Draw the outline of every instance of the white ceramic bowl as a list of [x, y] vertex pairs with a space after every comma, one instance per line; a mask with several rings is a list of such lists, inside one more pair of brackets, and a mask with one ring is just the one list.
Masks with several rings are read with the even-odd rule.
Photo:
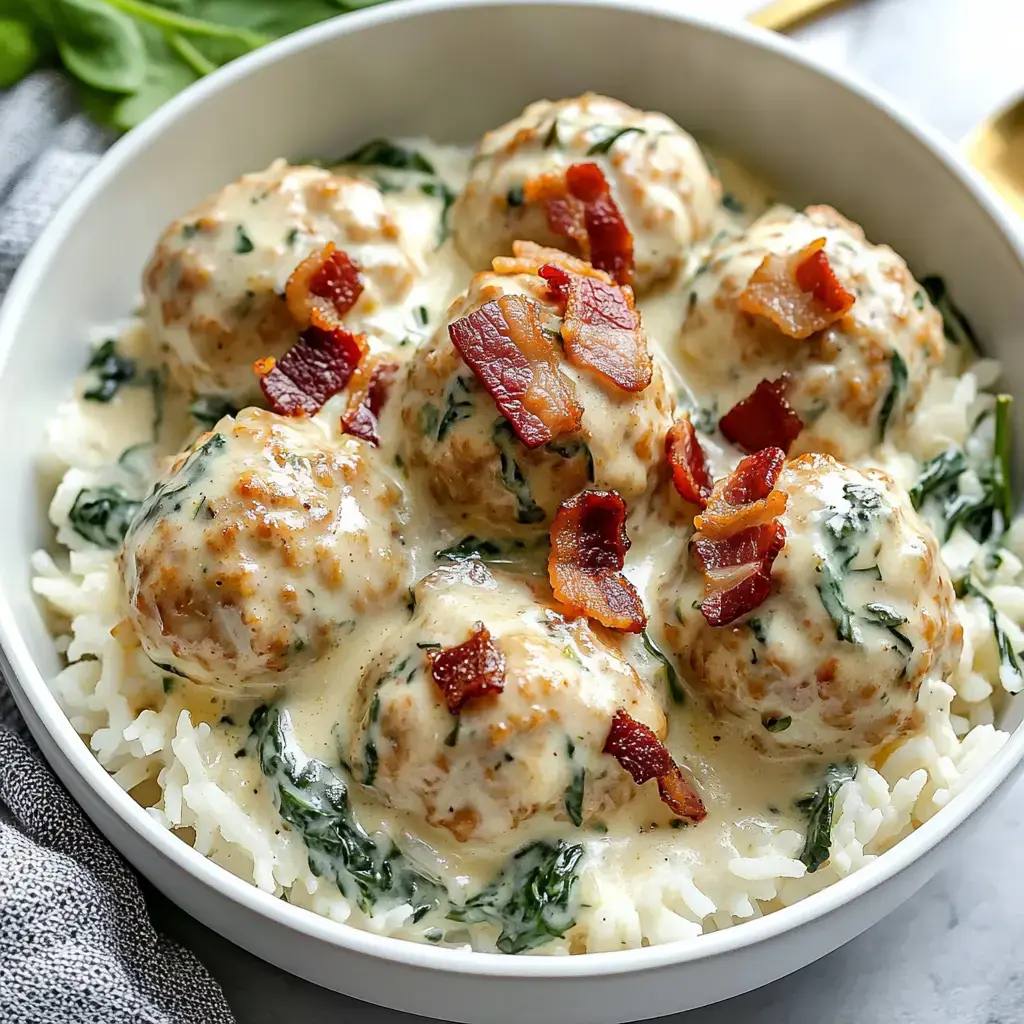
[[992, 353], [1004, 359], [1011, 388], [1024, 384], [1024, 350], [1017, 344], [1024, 319], [1024, 268], [1003, 213], [947, 146], [860, 84], [827, 68], [785, 40], [740, 26], [724, 27], [646, 4], [582, 2], [497, 4], [484, 0], [413, 0], [343, 17], [265, 49], [198, 84], [114, 147], [61, 212], [23, 266], [0, 316], [0, 473], [7, 499], [0, 508], [5, 570], [0, 576], [0, 634], [7, 677], [32, 731], [54, 768], [97, 825], [141, 872], [190, 914], [257, 955], [319, 984], [401, 1010], [482, 1024], [551, 1020], [564, 1024], [625, 1021], [691, 1008], [758, 986], [819, 958], [871, 925], [921, 887], [1008, 785], [1024, 754], [1024, 729], [1018, 728], [999, 754], [948, 807], [879, 860], [815, 896], [770, 916], [686, 943], [569, 958], [509, 957], [444, 950], [356, 931], [286, 904], [221, 870], [153, 822], [105, 773], [63, 716], [44, 681], [58, 670], [58, 659], [29, 587], [28, 554], [48, 538], [34, 462], [45, 423], [80, 369], [86, 327], [125, 315], [136, 297], [141, 267], [162, 226], [208, 192], [279, 155], [341, 152], [371, 136], [423, 134], [468, 143], [536, 98], [569, 96], [590, 89], [669, 114], [700, 137], [718, 144], [760, 170], [794, 202], [828, 202], [864, 225], [869, 237], [892, 244], [918, 273], [941, 272]]

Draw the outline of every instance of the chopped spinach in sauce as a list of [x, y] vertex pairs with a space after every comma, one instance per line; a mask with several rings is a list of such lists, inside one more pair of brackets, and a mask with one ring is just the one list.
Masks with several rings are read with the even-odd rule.
[[570, 782], [566, 789], [564, 801], [566, 811], [573, 824], [577, 827], [581, 827], [583, 818], [582, 810], [585, 786], [586, 768], [582, 765], [576, 764], [573, 760], [575, 753], [575, 745], [571, 738], [567, 738], [567, 752], [572, 773]]
[[646, 134], [646, 129], [639, 126], [629, 126], [618, 130], [612, 129], [602, 138], [591, 145], [585, 154], [589, 156], [607, 154], [619, 139], [631, 133]]
[[890, 357], [890, 369], [891, 381], [889, 390], [884, 399], [879, 415], [879, 427], [880, 437], [884, 439], [897, 404], [906, 391], [909, 379], [907, 364], [900, 353], [894, 349]]
[[123, 489], [116, 486], [85, 488], [78, 493], [68, 514], [69, 524], [81, 537], [100, 547], [114, 549], [120, 546], [131, 522], [140, 506], [139, 501], [128, 498]]
[[588, 445], [582, 440], [569, 442], [554, 440], [545, 445], [547, 450], [565, 459], [573, 459], [582, 453], [586, 456], [588, 471], [588, 478], [589, 482], [595, 482], [595, 466], [592, 453]]
[[522, 848], [513, 855], [508, 864], [490, 884], [461, 906], [452, 908], [448, 914], [450, 920], [467, 923], [488, 922], [502, 927], [496, 947], [503, 953], [515, 954], [544, 945], [552, 939], [562, 937], [575, 923], [578, 899], [574, 891], [578, 880], [577, 868], [584, 852], [583, 845], [543, 840]]
[[799, 858], [810, 873], [816, 872], [828, 858], [831, 840], [831, 833], [836, 794], [844, 784], [855, 779], [858, 766], [850, 762], [830, 764], [815, 791], [797, 801], [797, 807], [807, 818], [807, 831], [803, 848]]
[[107, 339], [95, 350], [87, 365], [87, 370], [93, 371], [97, 377], [97, 383], [83, 392], [83, 399], [107, 404], [111, 401], [123, 385], [134, 381], [137, 371], [136, 361], [118, 354], [115, 340]]
[[[959, 525], [981, 543], [1000, 537], [1012, 519], [1013, 507], [1011, 472], [1011, 421], [1012, 398], [1008, 395], [997, 395], [994, 409], [994, 434], [992, 456], [973, 464], [965, 451], [953, 447], [941, 452], [923, 465], [917, 481], [909, 493], [912, 503], [917, 510], [935, 509], [937, 520], [936, 525], [947, 541]], [[978, 485], [961, 490], [961, 477], [972, 469]], [[987, 417], [983, 417], [975, 425], [975, 431]]]
[[432, 163], [416, 150], [401, 145], [384, 138], [375, 138], [340, 159], [335, 163], [385, 167], [396, 170], [414, 171], [433, 176], [436, 172]]
[[671, 660], [652, 639], [646, 628], [640, 633], [644, 646], [650, 655], [660, 662], [665, 674], [668, 691], [674, 703], [681, 704], [685, 701], [685, 693], [678, 673]]
[[439, 442], [443, 441], [457, 423], [470, 417], [473, 411], [473, 395], [467, 380], [459, 376], [455, 376], [450, 380], [445, 389], [445, 409], [437, 424], [435, 440]]
[[253, 252], [255, 247], [253, 242], [242, 224], [236, 225], [235, 242], [234, 250], [236, 254], [244, 255]]
[[173, 511], [182, 510], [188, 490], [205, 477], [211, 460], [226, 446], [226, 438], [220, 433], [213, 435], [202, 445], [191, 453], [175, 474], [168, 480], [156, 486], [149, 496], [143, 501], [132, 524], [135, 528], [146, 525]]
[[189, 413], [194, 420], [206, 429], [210, 429], [225, 416], [235, 416], [239, 410], [231, 400], [224, 396], [212, 394], [210, 395], [197, 395], [189, 406]]
[[414, 922], [439, 905], [443, 894], [439, 885], [411, 866], [406, 856], [387, 838], [371, 837], [356, 820], [344, 781], [329, 765], [305, 755], [298, 743], [288, 711], [274, 706], [261, 706], [250, 716], [248, 749], [258, 756], [261, 771], [271, 785], [273, 798], [281, 816], [306, 843], [310, 869], [318, 876], [333, 880], [347, 897], [354, 900], [364, 912], [370, 912], [378, 903], [397, 906], [406, 902], [414, 908]]
[[969, 322], [950, 297], [943, 278], [936, 275], [924, 277], [921, 282], [931, 301], [942, 317], [945, 338], [953, 344], [979, 354], [981, 349], [974, 331]]
[[511, 425], [506, 419], [502, 418], [495, 423], [492, 434], [492, 438], [499, 454], [502, 483], [515, 499], [517, 508], [517, 520], [521, 523], [536, 523], [545, 520], [546, 514], [533, 498], [531, 489], [515, 457], [515, 450], [518, 443]]
[[989, 615], [990, 623], [1000, 657], [999, 677], [1002, 684], [1008, 693], [1015, 694], [1024, 690], [1024, 672], [1021, 665], [1021, 659], [1024, 653], [1015, 651], [1011, 641], [1000, 621], [1000, 614], [992, 601], [973, 580], [969, 579], [960, 587], [960, 596], [974, 596], [985, 605]]

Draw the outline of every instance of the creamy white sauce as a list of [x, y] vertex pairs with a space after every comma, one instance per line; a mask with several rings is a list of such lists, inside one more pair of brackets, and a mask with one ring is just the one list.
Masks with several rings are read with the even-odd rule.
[[[350, 796], [363, 828], [388, 834], [420, 865], [446, 884], [454, 897], [471, 894], [491, 879], [512, 851], [538, 837], [585, 843], [587, 864], [612, 878], [642, 876], [654, 863], [719, 865], [750, 854], [779, 832], [805, 828], [794, 799], [815, 788], [824, 762], [764, 757], [737, 719], [714, 718], [704, 703], [690, 696], [681, 706], [670, 699], [664, 668], [636, 636], [602, 634], [603, 640], [633, 666], [667, 716], [666, 746], [697, 782], [709, 815], [697, 827], [671, 827], [653, 781], [579, 828], [540, 814], [488, 842], [459, 841], [450, 830], [425, 825], [421, 815], [387, 807], [373, 788], [350, 779]], [[305, 753], [336, 767], [351, 738], [365, 699], [358, 688], [378, 651], [401, 638], [411, 619], [404, 601], [364, 609], [319, 659], [295, 662], [281, 677], [263, 681], [290, 715]], [[412, 281], [398, 302], [381, 302], [361, 318], [373, 348], [404, 364], [431, 337], [451, 303], [467, 285], [471, 273], [449, 237], [441, 241], [440, 202], [422, 194], [414, 177], [408, 191], [385, 191], [381, 198], [388, 214], [411, 244]], [[716, 155], [724, 189], [737, 203], [719, 207], [713, 227], [690, 253], [687, 268], [668, 286], [662, 284], [639, 301], [651, 350], [664, 372], [679, 410], [705, 405], [709, 395], [692, 393], [674, 361], [675, 340], [688, 313], [689, 276], [725, 237], [737, 234], [768, 206], [771, 190], [727, 159]], [[693, 527], [676, 498], [648, 497], [631, 509], [626, 573], [638, 588], [651, 615], [650, 637], [665, 651], [669, 646], [658, 609], [660, 592], [672, 581], [683, 595], [699, 595], [700, 581], [686, 551]], [[401, 494], [401, 553], [388, 568], [400, 577], [399, 590], [413, 586], [438, 564], [434, 552], [460, 540], [467, 533], [438, 509], [422, 479], [408, 472], [402, 461], [400, 400], [386, 404], [380, 423], [381, 446], [372, 454], [376, 472]], [[175, 683], [175, 701], [244, 747], [248, 715], [260, 700], [210, 692], [183, 680]], [[372, 535], [394, 510], [355, 494], [337, 508], [339, 530]], [[467, 153], [413, 139], [406, 144], [427, 155], [451, 190], [458, 191], [469, 173]], [[252, 242], [280, 249], [278, 210], [270, 203], [243, 212], [252, 224]], [[330, 399], [314, 419], [331, 444], [342, 444], [339, 421], [348, 397], [343, 394]], [[736, 464], [740, 453], [718, 438], [703, 440], [715, 478]], [[480, 602], [480, 618], [498, 634], [516, 624], [501, 621], [501, 594]], [[255, 790], [263, 783], [252, 754], [240, 758], [231, 768]], [[132, 403], [145, 400], [132, 395], [110, 408], [123, 438]], [[520, 568], [545, 580], [546, 549], [537, 556], [526, 554]], [[359, 581], [373, 580], [375, 559], [386, 557], [378, 545], [358, 569]], [[169, 399], [179, 419], [190, 396], [178, 394]], [[168, 426], [166, 433], [187, 441], [196, 431]], [[345, 168], [343, 173], [377, 177], [377, 169]], [[372, 267], [373, 251], [364, 247], [358, 255]], [[473, 805], [473, 791], [452, 798]], [[272, 286], [279, 291], [286, 275], [277, 274]], [[575, 728], [571, 711], [566, 713], [566, 729]]]

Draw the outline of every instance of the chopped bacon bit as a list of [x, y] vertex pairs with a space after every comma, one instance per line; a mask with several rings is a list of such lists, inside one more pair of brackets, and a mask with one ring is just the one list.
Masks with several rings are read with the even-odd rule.
[[771, 593], [771, 568], [786, 542], [786, 531], [779, 517], [786, 508], [788, 494], [775, 488], [784, 460], [784, 453], [779, 448], [769, 448], [743, 459], [730, 476], [716, 482], [704, 513], [696, 517], [694, 523], [699, 532], [691, 540], [690, 551], [705, 579], [701, 610], [710, 626], [724, 626], [761, 604]]
[[532, 449], [549, 442], [561, 434], [579, 429], [583, 411], [573, 382], [560, 371], [551, 341], [542, 329], [537, 304], [520, 295], [503, 295], [449, 325], [449, 336], [456, 349], [484, 386], [523, 444]]
[[778, 517], [786, 509], [787, 497], [785, 492], [776, 490], [775, 485], [786, 457], [780, 449], [768, 448], [742, 459], [731, 475], [716, 482], [703, 512], [694, 519], [694, 527], [713, 539], [731, 536], [741, 530], [767, 522]]
[[830, 266], [824, 247], [827, 239], [819, 238], [794, 254], [768, 253], [750, 278], [738, 301], [739, 309], [750, 314], [763, 316], [772, 321], [782, 333], [795, 339], [804, 339], [841, 319], [854, 304], [855, 296], [845, 289]]
[[666, 455], [672, 472], [674, 486], [684, 500], [705, 508], [712, 491], [712, 481], [706, 463], [706, 458], [689, 417], [685, 416], [673, 424], [666, 435], [665, 444]]
[[568, 237], [575, 242], [583, 256], [597, 268], [607, 272], [622, 285], [631, 284], [633, 269], [633, 238], [613, 197], [603, 172], [596, 163], [573, 164], [563, 175], [549, 173], [527, 182], [524, 188], [524, 196], [527, 203], [543, 203], [549, 227], [554, 233]]
[[778, 448], [787, 453], [793, 442], [803, 429], [803, 422], [789, 404], [785, 396], [787, 380], [785, 376], [772, 381], [762, 380], [750, 395], [733, 406], [720, 420], [719, 428], [724, 436], [746, 451], [752, 453], [767, 448]]
[[358, 437], [374, 446], [379, 446], [378, 425], [378, 416], [387, 396], [388, 390], [398, 369], [398, 364], [378, 358], [373, 360], [364, 360], [356, 371], [351, 382], [349, 404], [341, 420], [342, 432]]
[[685, 778], [680, 768], [676, 765], [673, 770], [658, 778], [659, 797], [676, 815], [696, 825], [707, 816], [707, 811], [697, 791]]
[[624, 709], [617, 709], [602, 751], [613, 756], [639, 786], [651, 779], [658, 779], [660, 797], [677, 815], [697, 823], [707, 815], [704, 805], [694, 788], [688, 783], [667, 749], [650, 728], [634, 719]]
[[595, 269], [590, 263], [557, 249], [541, 246], [531, 241], [515, 240], [512, 245], [514, 256], [496, 256], [492, 261], [492, 268], [496, 273], [507, 274], [538, 274], [542, 266], [549, 264], [569, 273], [595, 277], [611, 282], [612, 278], [603, 271]]
[[[705, 594], [700, 602], [700, 610], [710, 626], [727, 626], [766, 600], [771, 592], [771, 568], [780, 551], [785, 547], [785, 528], [778, 520], [759, 526], [752, 526], [736, 536], [736, 549], [722, 556], [734, 559], [749, 554], [753, 560], [736, 564], [732, 569], [705, 570]], [[730, 545], [732, 541], [706, 541], [707, 544]], [[709, 553], [706, 549], [702, 557], [707, 557]], [[696, 555], [698, 562], [702, 555]]]
[[331, 331], [310, 327], [301, 333], [296, 344], [280, 359], [260, 359], [255, 362], [254, 369], [260, 379], [260, 386], [272, 410], [283, 415], [311, 415], [317, 412], [328, 399], [345, 388], [366, 351], [365, 336], [352, 334], [341, 328]]
[[702, 612], [711, 626], [724, 626], [761, 604], [771, 593], [771, 567], [785, 544], [786, 532], [782, 522], [774, 520], [769, 523], [748, 528], [729, 538], [714, 540], [697, 534], [691, 543], [691, 550], [705, 577], [706, 586], [701, 605]]
[[641, 325], [640, 314], [636, 311], [631, 290], [588, 276], [568, 275], [558, 267], [545, 266], [539, 269], [552, 290], [565, 295], [566, 305], [561, 332], [567, 356], [574, 365], [591, 369], [624, 391], [639, 392], [650, 384], [653, 373], [653, 363], [648, 351], [646, 337]]
[[616, 491], [585, 490], [560, 504], [551, 527], [551, 550], [548, 563], [549, 578], [555, 597], [577, 614], [584, 614], [609, 628], [638, 633], [646, 626], [646, 614], [637, 591], [621, 572], [630, 543], [625, 529], [626, 503]]
[[313, 325], [326, 331], [340, 327], [342, 317], [355, 305], [364, 289], [358, 266], [332, 242], [328, 242], [322, 250], [311, 254], [298, 264], [286, 283], [285, 296], [289, 311], [295, 321], [303, 328]]
[[441, 691], [450, 713], [458, 713], [467, 701], [486, 696], [498, 694], [503, 691], [506, 665], [505, 657], [494, 643], [489, 632], [481, 621], [473, 626], [470, 638], [461, 644], [438, 651], [428, 651], [428, 659], [432, 676]]

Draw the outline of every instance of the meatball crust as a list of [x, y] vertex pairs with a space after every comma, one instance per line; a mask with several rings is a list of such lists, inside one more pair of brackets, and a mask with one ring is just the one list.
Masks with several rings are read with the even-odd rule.
[[822, 755], [834, 758], [868, 753], [916, 726], [915, 701], [923, 678], [950, 672], [958, 659], [963, 634], [954, 610], [955, 596], [932, 531], [922, 523], [906, 496], [885, 473], [848, 468], [826, 455], [805, 455], [787, 463], [776, 486], [789, 496], [782, 520], [787, 540], [771, 571], [773, 590], [768, 599], [741, 619], [722, 627], [711, 627], [698, 609], [703, 578], [692, 568], [668, 582], [660, 593], [667, 635], [685, 667], [690, 682], [717, 714], [732, 715], [761, 751], [774, 755]]
[[[681, 371], [703, 401], [713, 399], [719, 416], [752, 393], [760, 382], [788, 375], [787, 398], [805, 425], [789, 453], [824, 452], [849, 462], [865, 454], [890, 430], [903, 426], [926, 386], [933, 368], [942, 362], [945, 346], [941, 318], [900, 257], [887, 246], [868, 243], [861, 228], [826, 206], [813, 206], [801, 213], [777, 206], [762, 216], [743, 235], [720, 244], [690, 282], [688, 314], [677, 343]], [[752, 274], [769, 253], [794, 253], [824, 236], [828, 261], [843, 287], [856, 297], [852, 308], [840, 321], [802, 341], [782, 334], [769, 320], [740, 311], [737, 303]]]
[[674, 408], [662, 371], [655, 365], [653, 380], [642, 392], [626, 392], [599, 382], [596, 375], [561, 361], [561, 370], [574, 381], [584, 411], [580, 429], [532, 451], [520, 443], [482, 385], [451, 343], [447, 325], [505, 294], [524, 295], [538, 303], [552, 331], [557, 332], [560, 322], [555, 306], [544, 298], [547, 287], [534, 275], [485, 272], [475, 276], [467, 293], [454, 303], [434, 337], [410, 360], [401, 411], [403, 425], [402, 456], [409, 469], [424, 480], [435, 502], [465, 529], [488, 535], [538, 536], [545, 534], [560, 502], [589, 486], [617, 490], [630, 505], [644, 496], [653, 477]]
[[248, 408], [235, 419], [225, 418], [176, 458], [166, 476], [140, 508], [126, 535], [120, 561], [132, 620], [146, 654], [155, 663], [214, 689], [242, 694], [278, 684], [283, 675], [317, 658], [353, 628], [356, 618], [395, 599], [406, 582], [408, 567], [398, 533], [402, 513], [400, 488], [377, 466], [376, 450], [350, 437], [332, 443], [317, 422], [284, 418], [270, 412]]
[[[451, 212], [455, 243], [471, 266], [483, 270], [493, 257], [510, 252], [512, 240], [521, 239], [564, 248], [567, 240], [549, 229], [544, 210], [537, 204], [524, 204], [520, 197], [524, 182], [552, 172], [562, 172], [575, 163], [596, 162], [603, 171], [634, 240], [635, 284], [640, 292], [678, 272], [690, 246], [709, 233], [722, 191], [694, 140], [665, 115], [640, 111], [606, 97], [588, 94], [573, 99], [534, 102], [516, 119], [486, 134], [476, 147], [467, 184]], [[621, 133], [607, 149], [595, 150]]]
[[[567, 789], [583, 780], [580, 814], [586, 822], [632, 798], [634, 784], [613, 758], [601, 752], [613, 717], [619, 707], [663, 736], [667, 727], [664, 712], [633, 669], [597, 636], [584, 619], [566, 619], [547, 602], [536, 597], [526, 582], [492, 572], [477, 560], [434, 571], [415, 588], [416, 607], [410, 622], [388, 638], [360, 682], [349, 755], [353, 772], [389, 806], [426, 825], [447, 829], [457, 840], [522, 842], [507, 833], [528, 823], [568, 822]], [[483, 622], [506, 662], [503, 692], [466, 701], [457, 716], [450, 713], [430, 670], [429, 651], [466, 642], [477, 622]]]
[[424, 269], [424, 255], [434, 243], [430, 234], [406, 228], [407, 219], [395, 216], [376, 186], [365, 180], [341, 177], [312, 166], [291, 166], [278, 160], [263, 172], [248, 174], [225, 187], [165, 229], [144, 272], [143, 287], [146, 323], [157, 349], [181, 387], [191, 393], [220, 395], [241, 407], [259, 400], [260, 390], [251, 366], [257, 358], [283, 355], [296, 341], [297, 329], [284, 300], [285, 283], [299, 262], [331, 240], [359, 265], [364, 291], [344, 322], [353, 332], [372, 331], [379, 316], [406, 298]]

